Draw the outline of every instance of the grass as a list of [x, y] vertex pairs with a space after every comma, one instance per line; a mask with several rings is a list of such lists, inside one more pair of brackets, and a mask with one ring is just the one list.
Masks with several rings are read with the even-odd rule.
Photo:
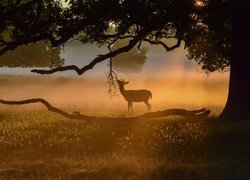
[[250, 179], [250, 123], [245, 122], [232, 124], [224, 123], [218, 123], [215, 118], [211, 118], [204, 120], [200, 120], [184, 119], [174, 116], [166, 118], [152, 119], [143, 121], [136, 121], [104, 120], [93, 122], [85, 122], [81, 120], [69, 120], [55, 114], [44, 111], [22, 111], [12, 112], [5, 111], [0, 113], [0, 179], [172, 179]]

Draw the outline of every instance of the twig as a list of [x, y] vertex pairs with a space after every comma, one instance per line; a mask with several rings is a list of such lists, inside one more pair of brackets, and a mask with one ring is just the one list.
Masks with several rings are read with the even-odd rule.
[[[110, 56], [109, 68], [109, 72], [107, 76], [107, 81], [109, 88], [107, 92], [110, 94], [111, 98], [112, 98], [112, 97], [117, 95], [115, 82], [114, 78], [114, 76], [116, 80], [117, 79], [117, 75], [113, 70], [113, 61], [112, 63], [113, 58], [111, 57]], [[116, 38], [115, 40], [111, 42], [108, 46], [109, 51], [112, 52], [111, 46], [120, 38]]]

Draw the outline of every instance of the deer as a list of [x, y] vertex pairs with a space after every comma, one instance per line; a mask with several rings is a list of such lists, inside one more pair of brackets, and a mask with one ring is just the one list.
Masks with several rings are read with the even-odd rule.
[[128, 104], [128, 115], [131, 109], [132, 113], [133, 111], [133, 102], [144, 102], [146, 104], [147, 108], [147, 112], [150, 112], [151, 110], [151, 106], [148, 101], [151, 97], [152, 100], [152, 95], [151, 91], [143, 89], [139, 90], [125, 90], [124, 86], [130, 82], [123, 79], [119, 80], [120, 79], [116, 79], [119, 87], [120, 92], [124, 98], [127, 102]]

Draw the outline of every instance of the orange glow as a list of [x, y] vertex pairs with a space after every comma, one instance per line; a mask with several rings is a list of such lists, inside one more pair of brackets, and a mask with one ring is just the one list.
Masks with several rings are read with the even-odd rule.
[[[104, 77], [100, 77], [96, 79], [92, 78], [85, 79], [81, 78], [43, 77], [45, 78], [29, 77], [11, 77], [13, 78], [6, 77], [4, 85], [0, 90], [1, 98], [7, 100], [17, 100], [40, 97], [46, 99], [53, 105], [63, 109], [69, 112], [77, 110], [83, 114], [96, 115], [96, 116], [103, 115], [119, 116], [127, 114], [127, 103], [120, 94], [119, 89], [117, 89], [118, 96], [116, 96], [111, 99], [108, 93], [106, 93], [108, 86]], [[127, 89], [147, 89], [151, 91], [154, 97], [149, 102], [152, 106], [152, 111], [162, 110], [170, 108], [179, 108], [194, 109], [206, 107], [207, 108], [212, 109], [212, 114], [219, 114], [225, 104], [228, 90], [228, 81], [224, 78], [218, 78], [220, 75], [215, 74], [207, 79], [203, 78], [193, 78], [194, 76], [187, 78], [176, 77], [166, 78], [145, 77], [143, 78], [130, 76], [124, 77], [131, 82], [124, 87]], [[44, 109], [44, 106], [37, 104], [36, 105], [14, 106], [0, 106], [1, 110], [35, 110]], [[140, 114], [146, 112], [146, 106], [142, 103], [134, 103], [134, 110], [135, 114]]]
[[196, 0], [195, 3], [196, 6], [201, 7], [205, 6], [205, 2], [202, 0]]

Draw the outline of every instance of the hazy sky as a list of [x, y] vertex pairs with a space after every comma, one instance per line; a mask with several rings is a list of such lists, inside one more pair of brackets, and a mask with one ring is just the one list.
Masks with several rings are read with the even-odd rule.
[[[182, 46], [170, 52], [166, 52], [164, 48], [157, 46], [149, 45], [148, 43], [144, 43], [144, 46], [148, 48], [147, 57], [146, 62], [140, 72], [129, 74], [131, 75], [118, 72], [119, 76], [130, 76], [145, 77], [168, 78], [172, 77], [185, 78], [207, 78], [199, 65], [193, 60], [189, 60], [186, 56], [186, 51]], [[98, 47], [94, 45], [84, 45], [79, 42], [75, 42], [65, 46], [62, 56], [66, 61], [66, 65], [75, 64], [80, 67], [81, 67], [87, 64], [96, 57], [96, 55], [102, 54], [108, 52], [106, 47]], [[93, 70], [87, 71], [86, 76], [90, 75], [92, 76], [97, 74], [103, 76], [108, 72], [109, 68], [107, 66], [109, 61], [105, 61], [96, 65]], [[210, 76], [215, 76], [219, 78], [223, 78], [228, 77], [228, 73], [220, 74], [222, 73], [214, 73]], [[70, 74], [75, 74], [74, 72]]]
[[[147, 58], [146, 62], [143, 67], [142, 71], [128, 75], [129, 74], [117, 73], [121, 76], [133, 76], [153, 78], [155, 77], [164, 78], [176, 77], [181, 78], [208, 78], [202, 71], [195, 61], [188, 60], [186, 56], [186, 52], [183, 47], [183, 46], [177, 49], [167, 53], [164, 49], [159, 46], [154, 46], [144, 43], [144, 46], [148, 47]], [[108, 52], [106, 47], [99, 47], [95, 45], [84, 44], [75, 41], [75, 42], [67, 44], [64, 48], [61, 55], [65, 60], [65, 65], [69, 65], [74, 64], [80, 67], [82, 67], [90, 62], [98, 55]], [[109, 61], [105, 61], [98, 64], [91, 70], [85, 73], [83, 76], [105, 76], [109, 69], [107, 66]], [[35, 74], [30, 72], [31, 68], [0, 68], [0, 74], [18, 74], [33, 75]], [[69, 71], [67, 72], [59, 73], [55, 73], [55, 75], [73, 75], [78, 76], [74, 71]], [[228, 76], [227, 72], [223, 74], [214, 73], [211, 75], [219, 78], [223, 78]]]

